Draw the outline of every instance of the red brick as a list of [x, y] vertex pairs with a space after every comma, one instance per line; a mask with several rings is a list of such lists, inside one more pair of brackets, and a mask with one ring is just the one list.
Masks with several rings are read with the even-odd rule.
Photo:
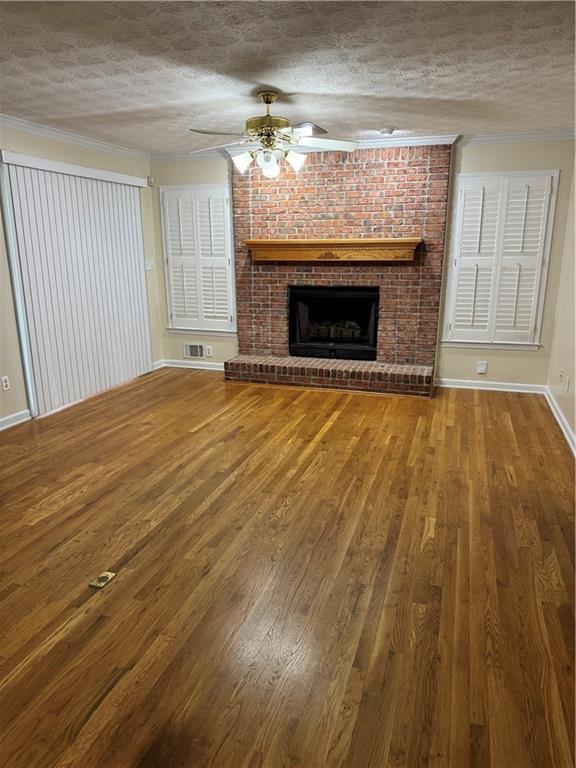
[[[288, 323], [287, 298], [289, 285], [375, 285], [380, 287], [380, 313], [378, 343], [378, 361], [399, 364], [408, 360], [424, 366], [433, 366], [438, 318], [451, 147], [440, 145], [361, 150], [349, 156], [343, 153], [309, 154], [302, 170], [297, 174], [285, 168], [280, 179], [268, 180], [252, 167], [245, 176], [233, 172], [233, 182], [239, 346], [242, 354], [287, 356], [288, 351]], [[252, 264], [243, 240], [249, 238], [397, 237], [424, 236], [425, 246], [417, 253], [415, 263], [349, 264]]]

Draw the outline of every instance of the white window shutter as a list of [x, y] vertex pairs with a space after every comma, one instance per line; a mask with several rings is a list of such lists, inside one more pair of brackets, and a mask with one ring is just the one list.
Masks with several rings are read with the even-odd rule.
[[197, 201], [198, 209], [200, 256], [200, 292], [201, 310], [205, 325], [213, 329], [230, 330], [233, 322], [232, 313], [232, 279], [228, 219], [228, 195], [223, 191], [218, 193], [208, 192], [199, 192]]
[[194, 211], [195, 204], [192, 191], [169, 190], [163, 193], [165, 240], [167, 251], [167, 279], [171, 318], [171, 325], [178, 327], [193, 327], [200, 319], [197, 272], [197, 248], [195, 232]]
[[537, 176], [533, 177], [511, 177], [504, 182], [504, 226], [501, 257], [496, 287], [494, 341], [513, 341], [528, 343], [535, 339], [538, 304], [538, 298], [546, 241], [546, 228], [551, 190], [551, 176]]
[[490, 339], [493, 287], [496, 271], [496, 254], [501, 222], [501, 190], [499, 180], [468, 178], [461, 184], [458, 196], [458, 215], [456, 224], [455, 259], [453, 274], [451, 310], [449, 325], [449, 339], [477, 341]]
[[454, 235], [452, 241], [452, 276], [446, 341], [531, 344], [537, 342], [550, 239], [549, 222], [552, 218], [554, 194], [553, 181], [558, 172], [536, 172], [484, 175], [464, 174], [458, 178]]
[[163, 189], [163, 200], [167, 277], [167, 288], [172, 327], [205, 330], [233, 330], [233, 284], [232, 261], [228, 206], [228, 192], [226, 187], [192, 188], [186, 189]]

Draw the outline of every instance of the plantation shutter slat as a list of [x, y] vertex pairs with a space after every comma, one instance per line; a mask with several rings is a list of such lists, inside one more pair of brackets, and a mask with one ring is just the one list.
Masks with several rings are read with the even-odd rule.
[[228, 220], [228, 193], [226, 187], [211, 187], [207, 189], [164, 190], [164, 218], [169, 300], [171, 307], [171, 326], [204, 330], [233, 330], [231, 248]]

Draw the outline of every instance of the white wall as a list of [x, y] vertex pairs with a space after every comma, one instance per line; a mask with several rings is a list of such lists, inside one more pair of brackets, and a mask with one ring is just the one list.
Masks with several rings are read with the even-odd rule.
[[574, 221], [576, 203], [573, 178], [571, 189], [568, 220], [563, 247], [563, 257], [560, 275], [560, 284], [556, 302], [553, 334], [551, 346], [547, 381], [550, 392], [573, 434], [576, 432], [575, 394], [576, 386], [575, 345], [575, 270], [574, 266], [575, 254], [575, 244]]
[[[496, 349], [489, 346], [464, 348], [439, 343], [435, 377], [442, 379], [505, 382], [532, 385], [546, 385], [548, 366], [551, 351], [556, 303], [564, 254], [564, 241], [568, 215], [570, 191], [573, 176], [574, 150], [573, 140], [548, 142], [544, 141], [525, 142], [513, 141], [502, 143], [465, 143], [454, 146], [452, 174], [470, 172], [560, 170], [559, 184], [551, 248], [551, 254], [541, 336], [541, 348], [537, 350]], [[477, 360], [487, 361], [488, 367], [486, 376], [475, 372]], [[446, 271], [450, 260], [448, 251], [445, 263]], [[444, 276], [444, 295], [448, 281]], [[442, 316], [440, 332], [443, 326]]]
[[6, 253], [3, 226], [0, 218], [0, 375], [9, 377], [11, 387], [9, 391], [0, 391], [0, 419], [27, 410], [28, 406], [26, 398], [14, 308], [8, 263]]

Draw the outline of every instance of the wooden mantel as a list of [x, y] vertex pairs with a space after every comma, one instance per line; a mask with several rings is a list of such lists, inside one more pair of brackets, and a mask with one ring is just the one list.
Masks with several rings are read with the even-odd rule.
[[409, 238], [361, 239], [289, 240], [247, 240], [246, 245], [251, 251], [253, 261], [258, 262], [283, 261], [316, 261], [329, 262], [352, 261], [413, 261], [417, 246], [422, 242], [422, 238]]

